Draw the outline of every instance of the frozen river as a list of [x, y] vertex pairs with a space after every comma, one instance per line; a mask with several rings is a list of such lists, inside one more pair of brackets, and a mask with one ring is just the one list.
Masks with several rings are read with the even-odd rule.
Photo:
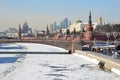
[[[93, 63], [88, 60], [84, 59], [83, 57], [79, 57], [74, 55], [66, 54], [0, 54], [0, 80], [120, 80], [120, 76], [116, 75], [116, 74], [109, 71], [102, 71], [102, 70], [98, 68], [98, 65]], [[33, 44], [28, 44], [23, 43], [23, 44], [20, 43], [16, 45], [23, 46], [24, 46], [24, 51], [36, 51], [37, 48], [37, 51], [44, 51], [49, 52], [56, 51], [56, 52], [63, 51], [63, 52], [66, 50], [59, 48], [43, 45], [34, 44], [34, 46], [32, 46]], [[7, 51], [8, 50], [8, 52], [11, 51], [10, 49], [11, 47], [13, 52], [14, 51], [22, 51], [22, 48], [15, 50], [16, 49], [12, 49], [18, 47], [14, 45], [8, 46], [11, 44], [7, 45], [7, 48], [5, 47], [6, 45], [2, 46], [1, 48], [1, 52]], [[9, 48], [9, 50], [7, 49]]]
[[[0, 64], [0, 80], [120, 80], [120, 76], [117, 75], [111, 72], [106, 72], [99, 69], [97, 65], [89, 61], [79, 57], [73, 55], [65, 54], [32, 54], [28, 54], [26, 55], [14, 55], [17, 56], [21, 56], [21, 58], [17, 59], [18, 60], [14, 63], [10, 63]], [[9, 56], [8, 54], [7, 56]]]

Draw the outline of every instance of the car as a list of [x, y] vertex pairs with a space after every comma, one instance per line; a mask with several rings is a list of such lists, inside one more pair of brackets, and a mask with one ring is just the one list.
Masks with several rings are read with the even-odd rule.
[[90, 49], [90, 45], [83, 45], [82, 48], [83, 51], [90, 51], [91, 47]]

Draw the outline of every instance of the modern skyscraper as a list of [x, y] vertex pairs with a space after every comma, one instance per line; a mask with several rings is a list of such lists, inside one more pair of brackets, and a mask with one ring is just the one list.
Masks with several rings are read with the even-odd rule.
[[55, 21], [53, 24], [53, 30], [56, 30], [57, 29], [57, 25]]
[[63, 28], [64, 26], [63, 22], [60, 22], [60, 28]]
[[63, 24], [64, 28], [67, 28], [68, 26], [68, 18], [66, 18], [63, 20]]

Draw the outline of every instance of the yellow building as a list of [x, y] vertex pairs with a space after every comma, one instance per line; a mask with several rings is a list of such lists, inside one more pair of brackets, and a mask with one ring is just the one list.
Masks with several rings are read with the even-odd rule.
[[102, 17], [98, 17], [98, 21], [97, 21], [99, 25], [102, 25]]

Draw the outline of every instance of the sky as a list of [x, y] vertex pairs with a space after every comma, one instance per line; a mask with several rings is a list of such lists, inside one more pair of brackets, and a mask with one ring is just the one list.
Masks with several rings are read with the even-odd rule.
[[94, 22], [98, 20], [96, 19], [100, 16], [102, 17], [104, 22], [115, 22], [119, 23], [120, 21], [120, 9], [119, 11], [120, 5], [119, 6], [120, 0], [0, 0], [0, 31], [2, 31], [6, 30], [11, 27], [15, 28], [19, 28], [18, 27], [19, 24], [23, 25], [25, 21], [27, 21], [30, 27], [34, 30], [34, 29], [41, 30], [45, 29], [46, 27], [56, 21], [58, 25], [64, 18], [68, 18], [72, 23], [79, 19], [83, 21], [88, 21], [88, 15], [91, 10], [92, 16], [92, 21]]

